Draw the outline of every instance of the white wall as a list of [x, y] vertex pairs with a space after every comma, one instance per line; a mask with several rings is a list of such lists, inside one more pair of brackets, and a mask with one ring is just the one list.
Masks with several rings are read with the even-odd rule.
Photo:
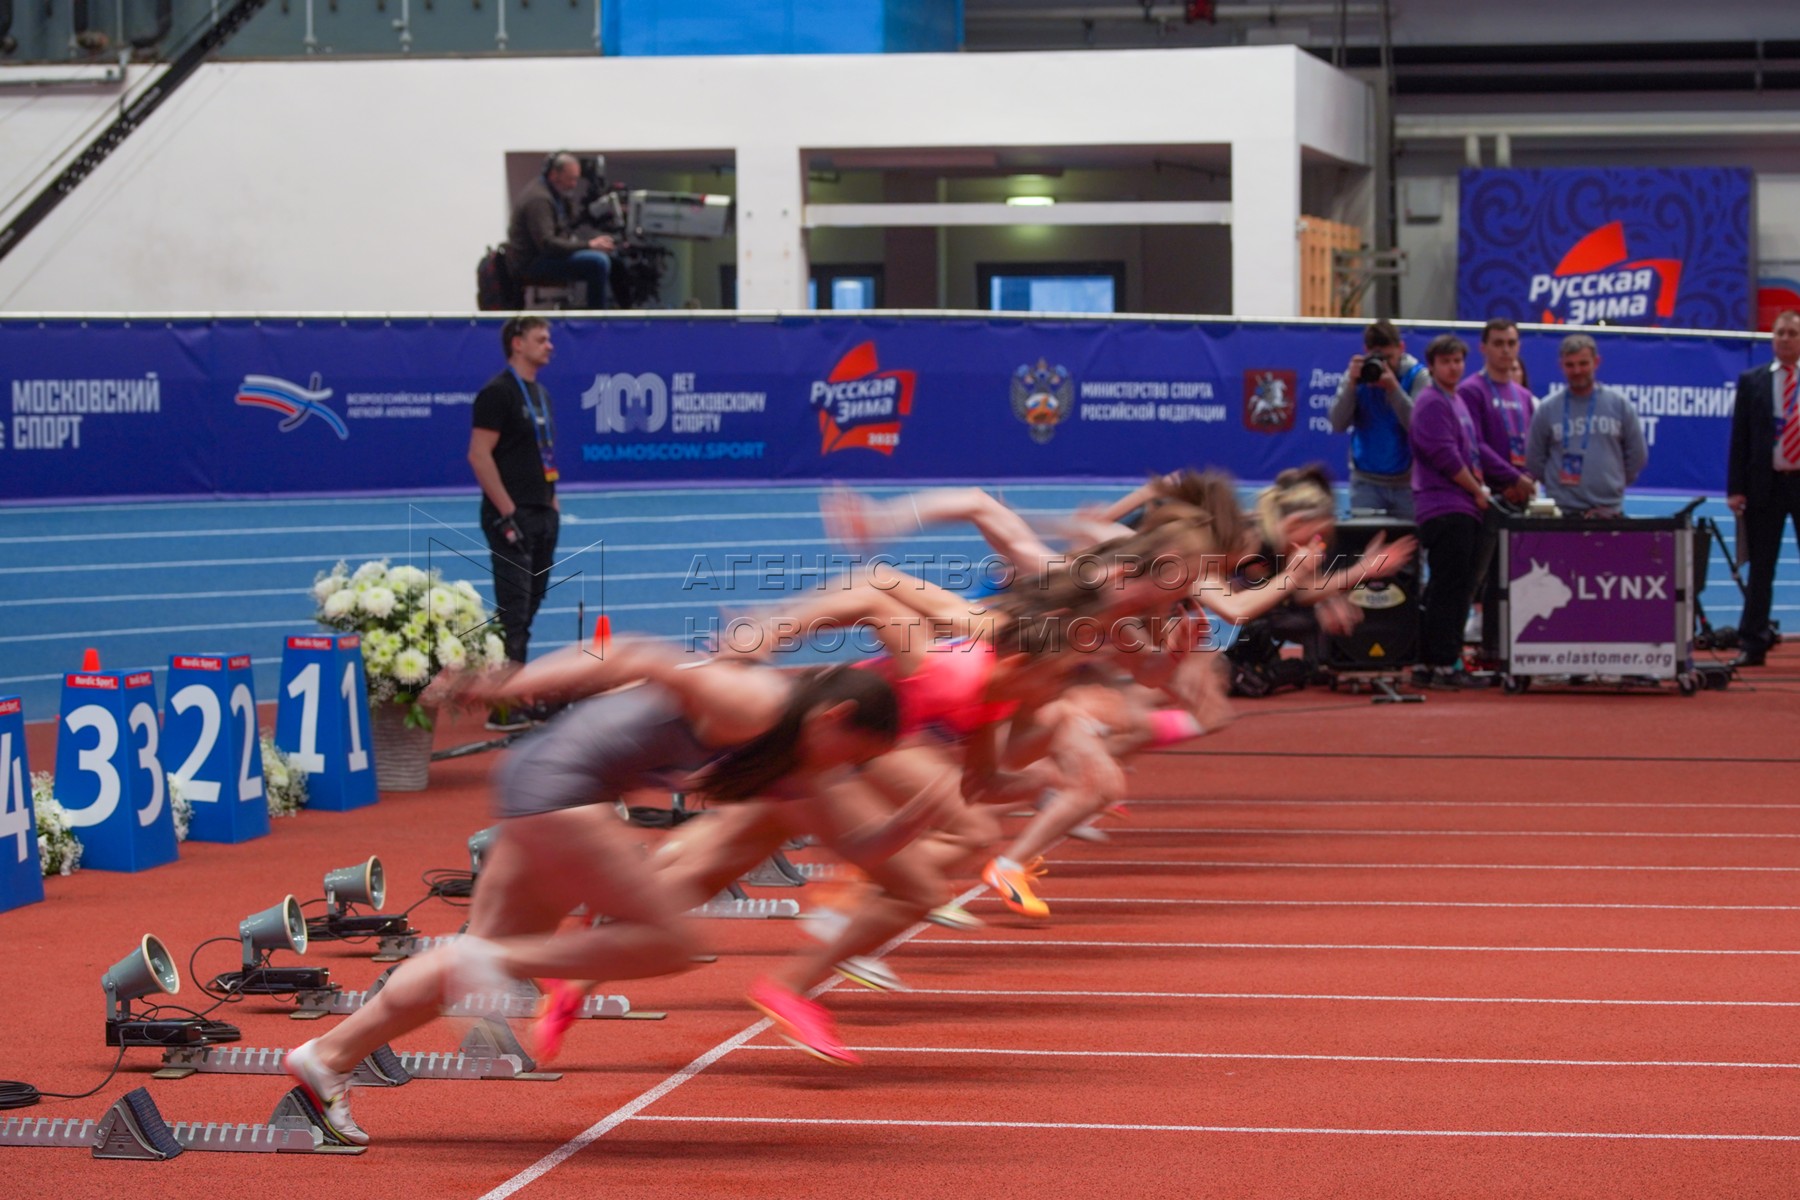
[[[446, 311], [471, 305], [475, 258], [504, 232], [503, 162], [507, 151], [595, 145], [618, 151], [726, 148], [736, 153], [741, 297], [745, 307], [796, 307], [804, 301], [805, 249], [800, 230], [804, 148], [955, 146], [1176, 145], [1241, 143], [1250, 149], [1233, 181], [1254, 220], [1234, 230], [1233, 259], [1262, 265], [1235, 285], [1234, 310], [1249, 315], [1292, 313], [1298, 284], [1284, 269], [1299, 207], [1297, 88], [1337, 109], [1367, 108], [1368, 89], [1344, 75], [1300, 65], [1295, 50], [1259, 49], [999, 55], [925, 55], [777, 58], [306, 61], [214, 64], [202, 70], [0, 266], [0, 307], [12, 311]], [[0, 172], [17, 190], [22, 164], [40, 163], [112, 102], [108, 96], [0, 94]], [[1354, 165], [1367, 162], [1355, 129], [1336, 122], [1313, 133], [1319, 150]]]

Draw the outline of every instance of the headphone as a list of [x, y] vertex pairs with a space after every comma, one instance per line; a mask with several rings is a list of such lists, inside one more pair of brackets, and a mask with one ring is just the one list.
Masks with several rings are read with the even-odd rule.
[[572, 152], [564, 150], [558, 150], [547, 155], [542, 164], [540, 173], [547, 178], [553, 172], [559, 159], [566, 157], [575, 157]]

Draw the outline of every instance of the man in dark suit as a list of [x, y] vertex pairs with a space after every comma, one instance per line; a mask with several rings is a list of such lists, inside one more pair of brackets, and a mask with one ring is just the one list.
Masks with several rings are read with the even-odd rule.
[[1778, 315], [1773, 326], [1774, 363], [1745, 372], [1738, 382], [1732, 422], [1727, 488], [1727, 505], [1743, 518], [1743, 533], [1748, 546], [1749, 572], [1747, 595], [1739, 626], [1742, 649], [1735, 666], [1762, 666], [1770, 643], [1769, 617], [1776, 564], [1789, 518], [1800, 528], [1800, 311], [1787, 310]]

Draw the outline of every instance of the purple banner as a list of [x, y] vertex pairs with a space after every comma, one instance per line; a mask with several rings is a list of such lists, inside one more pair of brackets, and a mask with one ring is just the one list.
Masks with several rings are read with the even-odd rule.
[[1555, 644], [1613, 645], [1667, 645], [1675, 639], [1676, 535], [1674, 531], [1547, 531], [1539, 532], [1512, 531], [1509, 536], [1509, 598], [1514, 647]]

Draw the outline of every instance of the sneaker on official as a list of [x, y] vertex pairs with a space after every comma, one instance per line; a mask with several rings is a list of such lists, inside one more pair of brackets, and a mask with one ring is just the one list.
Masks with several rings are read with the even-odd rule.
[[753, 983], [747, 994], [748, 1001], [772, 1021], [779, 1036], [796, 1047], [825, 1061], [840, 1065], [860, 1065], [861, 1059], [841, 1043], [829, 1013], [817, 1003], [764, 979]]
[[1006, 906], [1020, 915], [1035, 918], [1048, 917], [1049, 906], [1032, 891], [1031, 882], [1034, 877], [1032, 868], [1042, 860], [1034, 860], [1033, 866], [1023, 867], [1009, 859], [998, 857], [989, 862], [982, 872], [982, 880], [992, 887]]
[[1089, 818], [1070, 830], [1068, 836], [1075, 839], [1093, 843], [1106, 843], [1111, 841], [1110, 835], [1103, 829], [1096, 825], [1093, 818]]
[[284, 1068], [320, 1110], [327, 1125], [341, 1140], [357, 1145], [368, 1145], [370, 1136], [357, 1125], [350, 1108], [350, 1074], [332, 1071], [324, 1065], [317, 1053], [317, 1039], [313, 1039], [285, 1055]]
[[836, 965], [835, 970], [847, 980], [872, 990], [885, 991], [905, 991], [905, 986], [893, 969], [880, 959], [864, 956], [851, 956]]

